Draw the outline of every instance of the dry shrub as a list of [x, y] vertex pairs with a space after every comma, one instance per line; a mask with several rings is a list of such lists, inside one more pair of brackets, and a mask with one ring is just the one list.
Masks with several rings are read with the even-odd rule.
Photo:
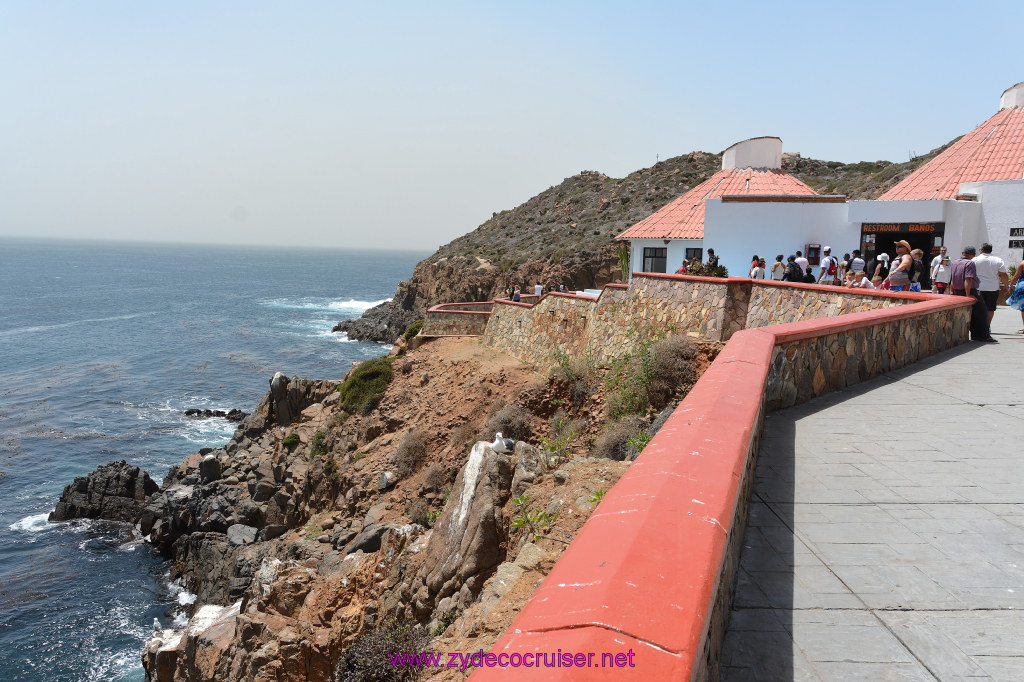
[[427, 501], [421, 498], [417, 498], [407, 503], [406, 511], [412, 523], [418, 524], [422, 526], [428, 526], [428, 518], [431, 508]]
[[422, 672], [420, 668], [413, 666], [392, 666], [388, 655], [398, 652], [407, 652], [412, 653], [426, 650], [431, 638], [430, 634], [416, 626], [400, 625], [391, 620], [376, 629], [364, 632], [345, 649], [337, 664], [334, 678], [339, 682], [362, 682], [366, 680], [375, 680], [383, 682], [398, 682], [417, 679]]
[[435, 492], [443, 490], [444, 486], [446, 485], [448, 472], [441, 464], [432, 464], [425, 470], [421, 487], [425, 491], [431, 491]]
[[647, 423], [638, 416], [632, 415], [623, 418], [607, 427], [596, 441], [591, 452], [591, 456], [605, 458], [620, 461], [624, 461], [636, 455], [635, 449], [628, 441], [646, 432]]
[[413, 429], [404, 436], [392, 458], [392, 462], [397, 474], [403, 478], [412, 475], [417, 469], [427, 453], [427, 437], [421, 430]]
[[449, 432], [448, 440], [450, 445], [454, 446], [463, 447], [475, 438], [477, 432], [475, 427], [470, 423], [465, 423], [456, 427]]
[[496, 412], [487, 422], [481, 435], [481, 439], [493, 440], [495, 433], [501, 432], [504, 437], [519, 440], [524, 440], [530, 437], [531, 431], [531, 415], [526, 409], [518, 405], [507, 405]]
[[574, 407], [579, 408], [591, 397], [594, 388], [598, 381], [598, 375], [595, 362], [588, 354], [581, 357], [571, 356], [565, 353], [557, 352], [555, 356], [556, 364], [552, 371], [552, 378], [568, 385], [570, 401]]
[[685, 394], [698, 379], [696, 366], [697, 346], [688, 337], [676, 335], [658, 341], [652, 348], [654, 360], [651, 383], [648, 389], [648, 399], [652, 406], [659, 409], [669, 404], [679, 392]]

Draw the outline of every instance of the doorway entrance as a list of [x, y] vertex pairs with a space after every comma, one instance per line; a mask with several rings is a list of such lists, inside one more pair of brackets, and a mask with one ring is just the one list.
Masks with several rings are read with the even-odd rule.
[[930, 288], [930, 262], [939, 252], [940, 247], [944, 244], [945, 222], [932, 222], [930, 223], [862, 223], [861, 248], [865, 261], [869, 261], [878, 254], [884, 252], [895, 258], [895, 249], [894, 244], [898, 241], [905, 240], [911, 245], [911, 249], [921, 249], [924, 253], [923, 261], [925, 268], [921, 282], [923, 288]]

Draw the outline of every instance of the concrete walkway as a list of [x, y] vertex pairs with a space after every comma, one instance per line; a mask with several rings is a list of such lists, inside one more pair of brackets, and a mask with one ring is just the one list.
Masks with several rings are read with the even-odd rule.
[[1024, 336], [1014, 333], [1022, 326], [1019, 312], [1000, 307], [992, 325], [999, 344], [969, 344], [846, 390], [767, 416], [731, 619], [722, 654], [722, 680], [1024, 680]]

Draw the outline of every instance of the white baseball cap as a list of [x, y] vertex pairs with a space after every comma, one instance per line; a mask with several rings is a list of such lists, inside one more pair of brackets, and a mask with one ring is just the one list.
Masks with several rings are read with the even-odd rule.
[[830, 252], [831, 250], [830, 246], [825, 246], [823, 250], [825, 252]]

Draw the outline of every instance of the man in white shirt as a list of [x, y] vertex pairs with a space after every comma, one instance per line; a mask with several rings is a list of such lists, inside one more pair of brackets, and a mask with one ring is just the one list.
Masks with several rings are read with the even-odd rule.
[[795, 261], [797, 265], [801, 268], [801, 274], [805, 277], [808, 271], [809, 265], [809, 261], [803, 256], [802, 252], [798, 250], [796, 253], [796, 257]]
[[535, 295], [537, 296], [538, 300], [543, 296], [543, 285], [539, 282], [535, 284]]
[[1006, 265], [1002, 259], [992, 255], [992, 246], [989, 242], [981, 245], [981, 253], [972, 259], [978, 276], [978, 288], [987, 310], [987, 316], [990, 326], [996, 308], [1000, 290], [1008, 290], [1008, 273]]
[[[820, 284], [834, 284], [838, 270], [838, 262], [831, 254], [831, 250], [829, 246], [825, 246], [823, 250], [824, 257], [821, 262], [821, 270], [817, 281]], [[831, 275], [828, 273], [831, 268], [833, 271]], [[833, 264], [834, 263], [835, 267], [833, 270]]]

